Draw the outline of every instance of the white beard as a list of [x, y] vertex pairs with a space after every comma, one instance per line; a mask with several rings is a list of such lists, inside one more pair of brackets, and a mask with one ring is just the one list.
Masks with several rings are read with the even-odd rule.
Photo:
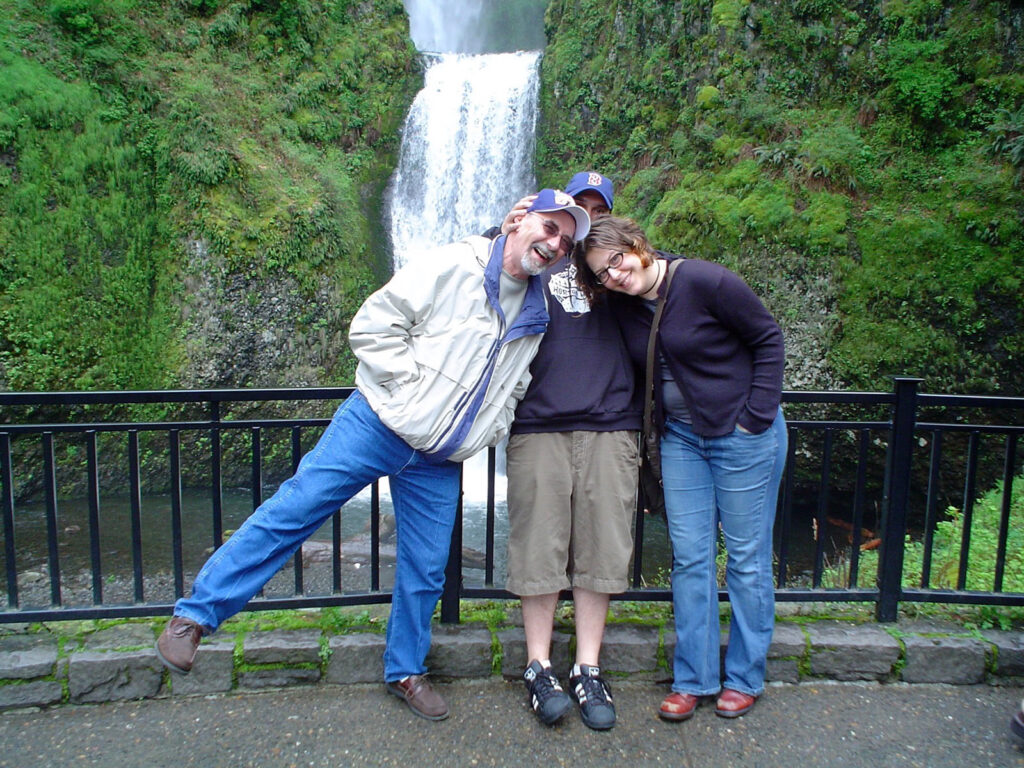
[[532, 276], [540, 275], [547, 267], [546, 263], [535, 261], [532, 250], [525, 253], [521, 259], [521, 266], [526, 273]]
[[[521, 265], [524, 271], [531, 276], [535, 276], [539, 275], [558, 261], [558, 257], [543, 245], [535, 245], [522, 255], [521, 261]], [[547, 259], [542, 258], [542, 254], [551, 257]]]

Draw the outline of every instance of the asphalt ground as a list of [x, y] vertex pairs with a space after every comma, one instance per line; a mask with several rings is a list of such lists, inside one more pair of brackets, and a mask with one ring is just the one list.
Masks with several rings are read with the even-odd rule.
[[713, 705], [704, 705], [689, 722], [668, 724], [657, 719], [656, 710], [667, 687], [643, 682], [612, 683], [619, 723], [607, 733], [588, 730], [574, 710], [557, 727], [543, 727], [528, 708], [522, 684], [493, 679], [438, 684], [453, 713], [447, 721], [431, 722], [411, 715], [405, 704], [376, 685], [324, 686], [190, 698], [168, 698], [0, 714], [0, 767], [81, 766], [197, 766], [235, 768], [246, 766], [557, 766], [743, 766], [801, 768], [816, 766], [902, 766], [949, 767], [1024, 766], [1024, 745], [1012, 735], [1009, 725], [1024, 692], [1018, 687], [839, 683], [772, 685], [754, 709], [743, 718], [727, 720], [714, 716]]

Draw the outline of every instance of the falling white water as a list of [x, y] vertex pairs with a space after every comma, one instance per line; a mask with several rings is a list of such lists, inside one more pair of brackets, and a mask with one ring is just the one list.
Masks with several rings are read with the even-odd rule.
[[424, 87], [416, 97], [405, 123], [398, 167], [391, 181], [389, 208], [390, 231], [396, 268], [427, 249], [474, 234], [500, 223], [510, 206], [534, 186], [532, 164], [537, 104], [539, 51], [481, 55], [429, 54]]
[[404, 4], [410, 19], [410, 34], [418, 50], [422, 52], [450, 52], [475, 53], [483, 50], [478, 44], [481, 19], [486, 9], [486, 0], [405, 0]]

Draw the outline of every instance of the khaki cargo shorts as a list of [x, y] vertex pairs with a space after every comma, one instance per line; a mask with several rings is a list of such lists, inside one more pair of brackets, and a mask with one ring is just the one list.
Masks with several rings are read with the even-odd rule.
[[628, 571], [633, 545], [632, 528], [636, 503], [638, 463], [638, 437], [635, 431], [594, 432], [575, 431], [512, 435], [507, 448], [507, 496], [509, 521], [507, 589], [517, 595], [543, 595], [574, 587], [611, 595], [628, 589]]

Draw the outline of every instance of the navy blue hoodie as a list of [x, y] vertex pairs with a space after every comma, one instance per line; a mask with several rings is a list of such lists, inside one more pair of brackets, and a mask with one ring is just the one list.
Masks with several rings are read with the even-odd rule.
[[539, 433], [546, 432], [640, 430], [642, 420], [642, 400], [633, 363], [626, 349], [620, 328], [607, 302], [600, 302], [591, 308], [575, 282], [575, 266], [569, 258], [542, 275], [548, 294], [549, 325], [530, 368], [532, 382], [517, 408], [510, 433]]

